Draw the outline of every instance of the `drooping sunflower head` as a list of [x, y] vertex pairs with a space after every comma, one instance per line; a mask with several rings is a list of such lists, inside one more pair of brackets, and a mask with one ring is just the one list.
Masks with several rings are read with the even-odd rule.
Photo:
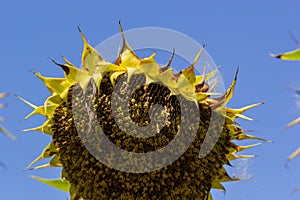
[[35, 106], [23, 99], [27, 103], [35, 109], [27, 117], [37, 114], [43, 115], [47, 119], [44, 124], [36, 128], [28, 129], [40, 131], [51, 136], [53, 140], [43, 151], [39, 157], [26, 168], [29, 168], [38, 161], [45, 158], [52, 158], [48, 164], [32, 168], [62, 167], [62, 175], [60, 180], [49, 181], [36, 178], [51, 185], [59, 181], [60, 188], [71, 193], [71, 199], [95, 200], [100, 199], [211, 199], [210, 190], [214, 188], [224, 190], [220, 182], [238, 180], [229, 176], [224, 167], [232, 160], [239, 158], [247, 158], [252, 156], [237, 155], [236, 153], [252, 146], [237, 146], [232, 140], [255, 139], [261, 139], [246, 134], [234, 121], [237, 117], [251, 119], [243, 115], [245, 111], [262, 103], [255, 104], [238, 109], [226, 108], [226, 104], [231, 98], [236, 84], [237, 74], [229, 88], [223, 96], [213, 98], [211, 90], [213, 86], [208, 84], [208, 80], [216, 74], [217, 70], [201, 75], [195, 75], [194, 67], [203, 50], [203, 46], [192, 64], [178, 73], [173, 73], [170, 62], [164, 66], [159, 66], [155, 60], [155, 54], [145, 58], [139, 58], [125, 40], [124, 34], [120, 25], [123, 42], [123, 46], [115, 62], [111, 63], [103, 59], [93, 47], [88, 44], [84, 36], [80, 30], [84, 45], [80, 70], [64, 57], [65, 64], [54, 63], [63, 69], [65, 77], [61, 78], [55, 78], [45, 77], [36, 72], [36, 76], [42, 80], [52, 95], [40, 106]]

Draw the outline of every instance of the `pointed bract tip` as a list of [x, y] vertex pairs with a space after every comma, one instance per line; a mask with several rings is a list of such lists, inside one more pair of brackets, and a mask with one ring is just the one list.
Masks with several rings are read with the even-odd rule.
[[123, 46], [121, 52], [125, 49], [123, 48], [127, 48], [124, 46], [127, 46], [126, 41], [125, 35], [123, 31], [123, 28], [121, 24], [121, 21], [119, 21], [119, 28], [121, 35], [123, 43]]
[[175, 54], [175, 47], [174, 49], [173, 47], [171, 56], [167, 64], [166, 65], [166, 66], [170, 66], [174, 58]]
[[122, 35], [123, 36], [124, 35], [123, 28], [121, 22], [121, 20], [119, 20], [119, 24], [118, 22], [120, 32]]
[[120, 19], [118, 22], [119, 27], [122, 33], [122, 30], [123, 32], [121, 21]]
[[157, 53], [157, 52], [154, 48], [152, 55], [149, 57], [155, 57]]
[[239, 65], [236, 70], [235, 76], [234, 80], [236, 81], [238, 76], [239, 70]]
[[195, 65], [198, 61], [204, 49], [205, 45], [202, 45], [202, 46], [194, 59], [193, 64], [192, 62], [192, 66], [196, 66]]
[[34, 76], [37, 72], [36, 69], [29, 69], [28, 71], [34, 74]]
[[59, 63], [54, 60], [55, 59], [49, 58], [55, 65], [61, 66], [62, 64]]
[[79, 24], [77, 27], [77, 28], [80, 33], [82, 33], [80, 26]]
[[227, 163], [226, 164], [231, 167], [233, 167], [232, 163], [229, 162], [231, 161], [227, 161]]
[[270, 55], [271, 57], [280, 59], [282, 55], [280, 54], [276, 54], [278, 55], [271, 53], [269, 53], [269, 57]]
[[14, 94], [16, 95], [14, 96], [18, 98], [20, 96], [18, 94]]
[[173, 60], [175, 53], [175, 49], [174, 47], [171, 55], [171, 56], [168, 61], [166, 65], [165, 65], [160, 68], [161, 72], [163, 72], [170, 68], [170, 66]]
[[[69, 74], [70, 70], [68, 67], [63, 64], [61, 64], [55, 61], [54, 59], [50, 58], [53, 63], [58, 66], [62, 68], [67, 75]], [[65, 61], [64, 57], [63, 58]]]
[[87, 42], [87, 41], [82, 31], [81, 30], [80, 26], [79, 24], [77, 28], [79, 32], [84, 43], [85, 45]]

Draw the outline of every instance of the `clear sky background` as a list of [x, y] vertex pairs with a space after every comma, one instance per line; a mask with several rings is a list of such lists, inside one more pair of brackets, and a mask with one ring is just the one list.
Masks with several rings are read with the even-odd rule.
[[0, 160], [6, 164], [6, 169], [0, 168], [0, 199], [19, 200], [23, 199], [40, 200], [66, 200], [68, 195], [33, 180], [28, 176], [33, 175], [49, 178], [59, 177], [60, 169], [48, 169], [36, 171], [22, 171], [33, 160], [50, 141], [50, 137], [37, 132], [21, 133], [22, 129], [39, 125], [44, 121], [41, 117], [34, 117], [25, 121], [20, 120], [32, 110], [14, 97], [16, 93], [38, 105], [42, 104], [48, 94], [46, 88], [30, 71], [38, 71], [45, 75], [54, 76], [62, 76], [61, 70], [50, 62], [49, 57], [59, 60], [62, 54], [79, 66], [82, 44], [77, 28], [79, 24], [92, 45], [96, 45], [111, 35], [118, 33], [118, 20], [122, 20], [124, 29], [152, 26], [168, 28], [184, 33], [201, 43], [207, 44], [207, 50], [216, 63], [220, 65], [224, 83], [228, 88], [238, 65], [240, 69], [235, 95], [228, 106], [237, 107], [262, 101], [267, 103], [246, 113], [258, 122], [237, 121], [246, 129], [260, 130], [256, 135], [273, 140], [275, 143], [265, 143], [246, 152], [259, 155], [248, 161], [241, 161], [233, 163], [236, 167], [230, 170], [234, 174], [254, 178], [244, 181], [225, 184], [227, 190], [225, 194], [218, 191], [213, 192], [215, 199], [236, 200], [271, 199], [273, 200], [300, 199], [300, 192], [293, 193], [294, 189], [300, 185], [300, 157], [288, 163], [288, 168], [285, 167], [287, 156], [300, 145], [300, 125], [284, 130], [285, 125], [300, 114], [293, 92], [287, 88], [300, 88], [300, 62], [281, 61], [270, 57], [269, 52], [277, 53], [295, 49], [296, 44], [289, 35], [290, 30], [300, 41], [300, 4], [298, 0], [207, 1], [105, 1], [57, 1], [13, 1], [1, 1], [0, 14], [0, 46], [1, 67], [0, 90], [10, 92], [11, 96], [4, 100], [9, 106], [1, 111], [0, 115], [7, 120], [2, 124], [17, 136], [17, 141], [12, 141], [0, 134]]

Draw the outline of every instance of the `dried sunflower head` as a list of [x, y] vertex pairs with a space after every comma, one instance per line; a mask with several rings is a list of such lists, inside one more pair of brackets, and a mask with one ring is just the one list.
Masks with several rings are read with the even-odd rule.
[[[221, 182], [239, 180], [229, 176], [224, 167], [235, 159], [252, 157], [235, 154], [240, 151], [253, 146], [238, 146], [231, 140], [260, 139], [246, 134], [234, 121], [238, 117], [250, 119], [242, 114], [245, 111], [262, 103], [255, 104], [238, 109], [226, 108], [226, 103], [231, 99], [236, 83], [237, 73], [234, 80], [224, 95], [213, 99], [209, 90], [212, 86], [208, 84], [207, 80], [213, 77], [217, 70], [211, 72], [206, 75], [195, 75], [194, 66], [204, 49], [202, 47], [191, 66], [174, 74], [169, 62], [166, 66], [160, 67], [155, 60], [155, 53], [148, 58], [139, 58], [127, 43], [120, 26], [123, 42], [123, 46], [114, 64], [104, 60], [92, 46], [88, 44], [84, 36], [80, 30], [84, 45], [81, 70], [66, 59], [64, 64], [55, 63], [63, 69], [65, 78], [55, 78], [45, 77], [36, 72], [36, 76], [42, 80], [52, 95], [40, 106], [35, 106], [23, 99], [27, 103], [35, 110], [26, 117], [36, 114], [41, 114], [47, 118], [44, 124], [36, 128], [28, 129], [40, 131], [51, 136], [53, 141], [43, 150], [40, 156], [26, 168], [29, 168], [38, 161], [45, 158], [52, 158], [48, 164], [32, 168], [62, 167], [62, 175], [60, 180], [54, 180], [50, 181], [35, 177], [36, 179], [69, 192], [74, 200], [82, 198], [86, 200], [107, 199], [211, 199], [210, 190], [214, 188], [224, 190]], [[167, 157], [160, 153], [175, 140], [176, 144], [167, 149]], [[218, 128], [211, 119], [224, 123]], [[186, 144], [185, 137], [189, 135], [193, 136], [190, 142]], [[180, 139], [180, 134], [186, 134]], [[114, 144], [113, 148], [107, 144]], [[171, 157], [177, 158], [172, 161]]]

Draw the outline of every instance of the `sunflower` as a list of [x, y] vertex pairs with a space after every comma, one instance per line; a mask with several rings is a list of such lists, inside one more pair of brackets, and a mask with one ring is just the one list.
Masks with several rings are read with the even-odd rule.
[[[230, 161], [240, 158], [249, 158], [254, 156], [248, 155], [237, 155], [238, 152], [256, 145], [242, 146], [236, 144], [232, 141], [248, 139], [264, 140], [247, 134], [234, 120], [239, 117], [253, 120], [243, 115], [244, 111], [262, 104], [258, 103], [238, 109], [226, 108], [226, 104], [232, 97], [237, 78], [237, 72], [231, 85], [223, 96], [212, 98], [211, 87], [207, 82], [219, 71], [215, 70], [205, 75], [195, 75], [194, 67], [204, 48], [201, 48], [193, 63], [178, 73], [173, 73], [171, 66], [172, 57], [166, 66], [159, 66], [155, 60], [156, 53], [146, 58], [139, 58], [126, 41], [120, 24], [120, 29], [123, 40], [123, 46], [115, 62], [111, 63], [103, 59], [98, 53], [87, 41], [83, 34], [79, 29], [84, 45], [82, 56], [81, 70], [75, 66], [63, 56], [64, 64], [60, 64], [54, 61], [64, 72], [64, 78], [45, 77], [38, 73], [34, 73], [46, 86], [51, 93], [42, 106], [36, 106], [21, 98], [25, 102], [34, 109], [26, 118], [36, 114], [44, 115], [46, 119], [43, 125], [26, 130], [40, 131], [49, 135], [53, 139], [37, 158], [26, 169], [37, 169], [49, 167], [62, 167], [61, 179], [47, 180], [37, 177], [33, 177], [38, 180], [70, 193], [70, 200], [128, 199], [213, 199], [209, 191], [213, 188], [225, 190], [221, 182], [240, 180], [229, 176], [224, 166], [230, 165]], [[195, 133], [189, 145], [179, 139], [177, 144], [168, 150], [169, 155], [178, 158], [170, 163], [169, 158], [154, 154], [151, 158], [133, 159], [129, 162], [131, 156], [162, 151], [170, 143], [181, 133], [189, 136]], [[123, 153], [118, 154], [112, 151], [106, 151], [110, 142]], [[37, 161], [50, 158], [50, 162], [44, 165], [31, 168]], [[145, 131], [132, 131], [132, 127], [142, 130], [149, 130], [153, 134], [144, 138]], [[204, 143], [208, 148], [207, 154], [201, 156], [200, 149], [204, 149]], [[212, 121], [213, 116], [216, 121], [223, 122], [220, 129]], [[184, 152], [180, 155], [179, 150], [186, 148]], [[163, 127], [158, 127], [159, 122], [163, 122]], [[119, 164], [113, 168], [115, 162]]]

